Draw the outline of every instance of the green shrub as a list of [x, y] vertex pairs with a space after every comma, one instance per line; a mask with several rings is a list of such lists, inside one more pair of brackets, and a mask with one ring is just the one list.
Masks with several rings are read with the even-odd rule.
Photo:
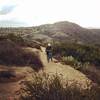
[[57, 74], [50, 77], [49, 75], [44, 73], [43, 75], [39, 74], [41, 75], [37, 74], [33, 75], [33, 77], [32, 81], [26, 81], [24, 87], [22, 88], [21, 95], [21, 100], [99, 100], [100, 98], [100, 88], [98, 86], [90, 84], [88, 89], [83, 89], [76, 84], [76, 82], [73, 82], [73, 83], [69, 85], [68, 82], [64, 83], [64, 81], [62, 77]]
[[[62, 57], [62, 62], [67, 65], [70, 65], [74, 68], [78, 70], [82, 68], [83, 68], [84, 65], [86, 65], [86, 63], [82, 64], [82, 63], [77, 61], [74, 57], [70, 56], [66, 57]], [[85, 67], [84, 66], [84, 68], [85, 68]]]
[[57, 55], [58, 54], [62, 56], [63, 57], [64, 56], [65, 57], [69, 56], [73, 56], [77, 61], [83, 63], [88, 62], [97, 66], [99, 66], [100, 64], [100, 48], [96, 46], [90, 45], [86, 45], [74, 44], [68, 43], [70, 44], [66, 43], [60, 43], [56, 45], [56, 43], [53, 48], [54, 48], [54, 52], [53, 50], [54, 55]]
[[75, 66], [77, 64], [77, 60], [73, 59], [75, 58], [71, 56], [66, 56], [68, 57], [62, 57], [62, 60], [65, 64]]

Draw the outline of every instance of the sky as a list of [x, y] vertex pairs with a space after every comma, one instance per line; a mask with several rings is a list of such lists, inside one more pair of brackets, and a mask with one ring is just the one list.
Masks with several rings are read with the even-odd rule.
[[100, 6], [100, 0], [0, 0], [0, 26], [5, 27], [19, 27], [26, 26], [24, 27], [31, 26], [35, 26], [43, 24], [51, 24], [60, 21], [68, 21], [73, 22], [80, 25], [84, 27], [91, 27], [100, 28], [100, 12], [99, 14]]

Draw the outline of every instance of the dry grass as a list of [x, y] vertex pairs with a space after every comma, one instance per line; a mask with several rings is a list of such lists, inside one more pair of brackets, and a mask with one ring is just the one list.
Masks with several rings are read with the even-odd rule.
[[4, 41], [0, 41], [0, 64], [4, 65], [8, 65], [6, 66], [10, 65], [11, 67], [11, 65], [20, 66], [31, 66], [33, 69], [38, 70], [43, 67], [43, 65], [39, 57], [39, 55], [37, 55], [33, 52], [27, 52], [25, 51], [19, 46], [13, 42], [9, 40], [2, 40]]
[[100, 87], [99, 87], [95, 85], [89, 84], [90, 85], [89, 87], [91, 88], [84, 89], [84, 90], [77, 86], [76, 81], [74, 84], [74, 82], [70, 85], [69, 86], [67, 81], [65, 86], [64, 84], [63, 86], [63, 80], [61, 76], [60, 78], [60, 76], [56, 74], [57, 75], [50, 76], [47, 74], [43, 73], [43, 75], [41, 75], [37, 74], [33, 75], [33, 80], [31, 81], [27, 81], [26, 80], [25, 85], [22, 89], [21, 98], [21, 100], [99, 100], [100, 98]]

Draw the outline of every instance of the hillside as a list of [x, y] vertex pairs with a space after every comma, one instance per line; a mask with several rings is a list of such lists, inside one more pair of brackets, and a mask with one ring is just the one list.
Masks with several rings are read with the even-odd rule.
[[[17, 98], [19, 97], [19, 92], [21, 89], [21, 87], [24, 81], [29, 80], [33, 79], [32, 78], [32, 75], [35, 73], [31, 67], [27, 66], [23, 67], [19, 66], [20, 67], [16, 66], [10, 66], [12, 67], [2, 66], [0, 64], [0, 72], [4, 72], [5, 71], [7, 75], [7, 72], [9, 72], [9, 78], [3, 77], [3, 76], [2, 74], [3, 79], [2, 79], [0, 75], [0, 79], [1, 79], [3, 80], [0, 80], [1, 81], [0, 86], [3, 88], [0, 88], [0, 97], [3, 98], [1, 97], [6, 97], [8, 96], [13, 98], [13, 97]], [[75, 70], [69, 66], [67, 65], [62, 65], [61, 63], [57, 63], [53, 62], [48, 63], [46, 57], [45, 50], [44, 52], [45, 48], [43, 46], [42, 48], [42, 53], [40, 50], [32, 48], [26, 48], [26, 50], [30, 51], [34, 53], [34, 52], [38, 52], [40, 56], [41, 61], [43, 62], [44, 68], [44, 69], [39, 71], [38, 74], [42, 75], [44, 72], [50, 75], [53, 75], [57, 73], [58, 74], [63, 76], [64, 80], [70, 82], [68, 83], [73, 82], [74, 82], [74, 81], [78, 83], [76, 84], [82, 87], [82, 88], [86, 88], [87, 86], [87, 82], [89, 83], [92, 81], [85, 76], [85, 75], [80, 72], [76, 70]], [[10, 89], [12, 91], [7, 91]], [[18, 100], [20, 99], [16, 99]], [[15, 76], [12, 76], [13, 75]]]
[[80, 26], [76, 24], [71, 22], [63, 21], [64, 22], [59, 22], [52, 24], [47, 24], [34, 27], [20, 28], [0, 28], [0, 35], [8, 34], [10, 33], [19, 34], [26, 39], [30, 40], [30, 41], [34, 39], [37, 40], [45, 42], [54, 40], [55, 41], [60, 41], [75, 42], [81, 44], [87, 43], [92, 44], [90, 43], [96, 44], [100, 44], [100, 30], [98, 29], [87, 29]]
[[[36, 100], [48, 100], [50, 99], [47, 99], [49, 96], [52, 97], [50, 100], [52, 100], [67, 100], [63, 98], [66, 96], [72, 98], [68, 100], [84, 100], [84, 97], [88, 98], [85, 100], [91, 100], [91, 98], [94, 100], [99, 100], [100, 96], [100, 77], [100, 47], [99, 49], [100, 43], [100, 29], [87, 29], [80, 26], [74, 23], [69, 22], [65, 21], [66, 22], [59, 22], [52, 24], [48, 24], [37, 26], [32, 27], [8, 28], [0, 28], [0, 88], [0, 100], [3, 98], [7, 99], [11, 97], [12, 100], [15, 98], [17, 99], [15, 100], [19, 100], [22, 90], [22, 89], [28, 80], [28, 84], [34, 80], [34, 82], [38, 83], [39, 81], [39, 84], [32, 84], [32, 89], [31, 87], [29, 91], [33, 90], [32, 91], [32, 95], [37, 92], [37, 95], [34, 95], [33, 98], [39, 94], [41, 98], [43, 97], [43, 99], [35, 99]], [[48, 63], [45, 51], [46, 45], [48, 41], [54, 42], [52, 43], [53, 49], [53, 62]], [[43, 95], [41, 95], [41, 93], [46, 95], [44, 95], [46, 99], [44, 99]], [[45, 86], [44, 82], [48, 83], [46, 87]], [[32, 100], [34, 99], [21, 99], [24, 100]], [[97, 44], [95, 45], [87, 45], [88, 44]], [[62, 83], [63, 84], [58, 83], [61, 81]], [[62, 99], [60, 99], [60, 98], [62, 94]], [[66, 87], [66, 89], [64, 85], [68, 86]], [[49, 88], [48, 92], [47, 88]], [[45, 90], [46, 88], [46, 92], [44, 92]], [[51, 93], [55, 93], [51, 95]], [[37, 75], [34, 77], [32, 76]], [[58, 99], [55, 98], [56, 96]], [[61, 76], [61, 80], [60, 77], [59, 76]], [[55, 99], [52, 99], [54, 97]], [[50, 86], [52, 87], [47, 87]], [[60, 93], [59, 95], [57, 94]], [[30, 96], [29, 94], [28, 97]], [[46, 78], [46, 82], [45, 81]]]

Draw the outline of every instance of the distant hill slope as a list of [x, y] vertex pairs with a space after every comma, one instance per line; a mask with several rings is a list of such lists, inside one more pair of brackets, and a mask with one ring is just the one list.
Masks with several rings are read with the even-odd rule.
[[61, 21], [63, 22], [59, 22], [52, 24], [47, 24], [34, 27], [20, 28], [0, 28], [0, 35], [3, 35], [9, 33], [13, 33], [22, 35], [23, 37], [29, 40], [33, 40], [36, 39], [34, 40], [49, 41], [54, 40], [61, 41], [74, 42], [83, 44], [85, 43], [89, 43], [100, 44], [100, 29], [87, 29], [80, 26], [74, 23], [69, 22], [65, 21]]

